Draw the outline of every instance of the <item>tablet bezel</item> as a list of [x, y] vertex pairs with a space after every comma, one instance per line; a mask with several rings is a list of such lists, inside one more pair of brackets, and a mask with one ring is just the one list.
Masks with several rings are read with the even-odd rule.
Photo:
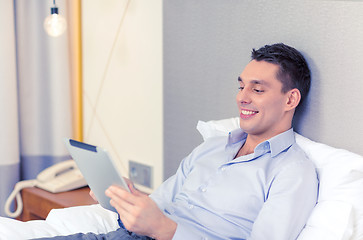
[[67, 138], [65, 140], [66, 146], [72, 158], [73, 158], [85, 179], [89, 186], [91, 190], [92, 190], [101, 206], [107, 209], [112, 211], [117, 212], [115, 208], [110, 204], [110, 198], [105, 195], [105, 192], [108, 187], [112, 185], [116, 185], [122, 187], [130, 192], [130, 191], [126, 183], [121, 174], [117, 170], [116, 165], [109, 155], [105, 149], [82, 142]]

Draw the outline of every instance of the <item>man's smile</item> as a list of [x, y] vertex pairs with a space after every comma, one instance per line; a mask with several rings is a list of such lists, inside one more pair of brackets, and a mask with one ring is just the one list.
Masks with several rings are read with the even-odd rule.
[[241, 112], [240, 116], [242, 117], [240, 118], [248, 118], [253, 116], [257, 114], [258, 112], [259, 111], [247, 110], [242, 109]]

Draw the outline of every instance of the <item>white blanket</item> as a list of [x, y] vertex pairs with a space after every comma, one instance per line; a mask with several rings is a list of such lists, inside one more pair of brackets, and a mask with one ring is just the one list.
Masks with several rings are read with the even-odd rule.
[[100, 205], [96, 204], [95, 205], [83, 206], [60, 209], [53, 209], [49, 214], [46, 220], [38, 220], [23, 222], [7, 218], [0, 217], [0, 240], [20, 240], [44, 237], [61, 236], [79, 233], [86, 233], [90, 232], [97, 233], [105, 233], [116, 230], [119, 226], [117, 220], [118, 217], [116, 213], [110, 211], [103, 208]]

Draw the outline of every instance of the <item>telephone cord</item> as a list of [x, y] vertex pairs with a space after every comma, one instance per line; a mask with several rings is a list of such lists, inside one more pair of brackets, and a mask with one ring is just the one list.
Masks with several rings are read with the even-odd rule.
[[[22, 212], [23, 208], [23, 204], [20, 192], [23, 188], [32, 187], [36, 186], [37, 182], [37, 180], [33, 179], [31, 180], [26, 180], [18, 182], [15, 186], [14, 189], [7, 200], [4, 207], [5, 212], [9, 217], [14, 218], [18, 217]], [[16, 210], [13, 212], [10, 210], [11, 204], [16, 197], [17, 206]]]

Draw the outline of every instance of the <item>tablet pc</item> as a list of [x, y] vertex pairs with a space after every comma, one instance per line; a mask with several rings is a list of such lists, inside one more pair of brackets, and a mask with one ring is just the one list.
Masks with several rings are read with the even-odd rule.
[[88, 144], [71, 139], [65, 139], [66, 146], [71, 156], [76, 163], [78, 167], [83, 175], [90, 188], [94, 193], [97, 199], [101, 206], [112, 211], [117, 212], [115, 208], [111, 206], [110, 202], [110, 198], [105, 195], [105, 191], [108, 187], [112, 185], [116, 185], [120, 186], [124, 188], [130, 192], [130, 191], [125, 181], [121, 175], [117, 170], [116, 166], [113, 161], [110, 157], [106, 150], [99, 147]]

